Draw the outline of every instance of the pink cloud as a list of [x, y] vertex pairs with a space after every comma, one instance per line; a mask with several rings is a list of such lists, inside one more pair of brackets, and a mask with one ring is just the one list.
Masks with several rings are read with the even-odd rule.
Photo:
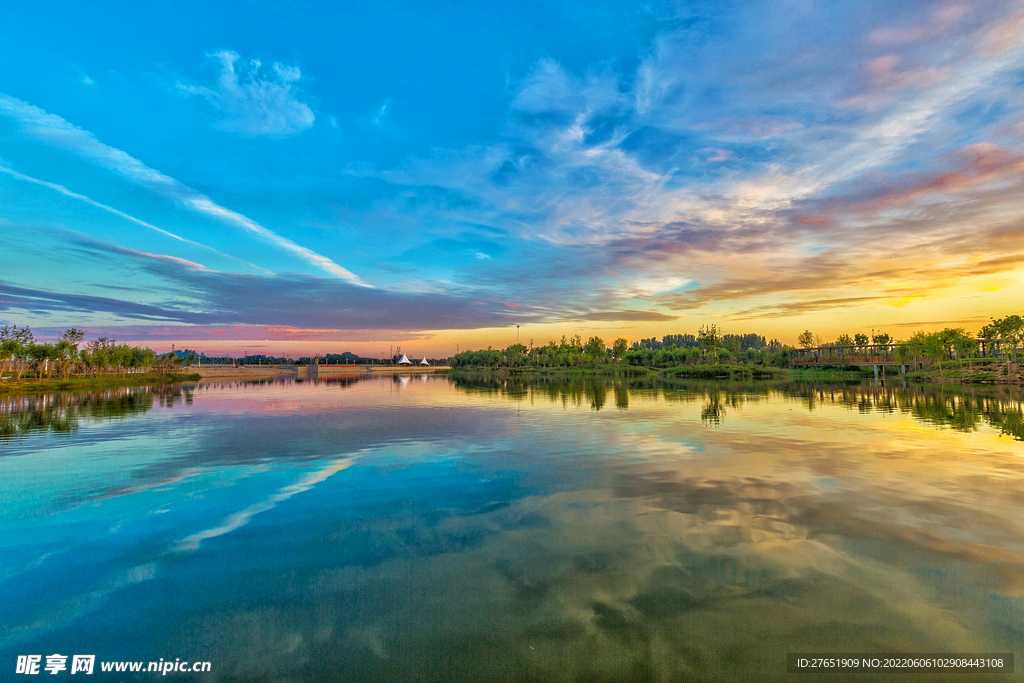
[[800, 218], [799, 222], [804, 225], [823, 225], [829, 223], [829, 218], [821, 215], [808, 215]]
[[962, 193], [979, 186], [996, 184], [1017, 175], [1024, 173], [1024, 156], [1016, 155], [988, 143], [981, 143], [961, 149], [958, 155], [963, 163], [959, 170], [926, 177], [909, 187], [883, 195], [872, 202], [858, 207], [863, 211], [869, 211], [883, 205], [890, 206], [911, 203], [933, 193], [949, 195]]
[[963, 4], [954, 3], [938, 9], [923, 23], [916, 25], [883, 27], [875, 29], [868, 34], [868, 42], [877, 45], [905, 45], [932, 39], [946, 32], [959, 23], [970, 13], [970, 7]]

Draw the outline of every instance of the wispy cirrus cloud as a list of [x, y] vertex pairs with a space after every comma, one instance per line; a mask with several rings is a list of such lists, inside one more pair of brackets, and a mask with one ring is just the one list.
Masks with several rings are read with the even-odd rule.
[[537, 320], [541, 315], [536, 311], [516, 309], [484, 290], [463, 290], [459, 292], [405, 293], [362, 287], [342, 280], [295, 273], [268, 276], [212, 271], [182, 259], [138, 251], [69, 233], [55, 233], [53, 237], [62, 241], [65, 250], [103, 262], [107, 268], [132, 269], [155, 278], [165, 286], [153, 301], [143, 304], [131, 298], [80, 294], [66, 291], [23, 286], [0, 280], [0, 311], [30, 311], [36, 315], [56, 314], [65, 319], [96, 312], [109, 314], [109, 319], [123, 325], [138, 321], [180, 325], [236, 325], [329, 330], [394, 330], [467, 329], [509, 324], [515, 320]]
[[511, 108], [531, 114], [565, 113], [573, 117], [582, 112], [592, 116], [612, 112], [622, 112], [629, 108], [630, 103], [627, 93], [620, 91], [618, 76], [608, 69], [587, 74], [581, 77], [572, 74], [553, 58], [542, 58], [534, 64], [530, 71], [520, 83], [512, 99]]
[[177, 90], [185, 96], [199, 96], [208, 102], [220, 116], [217, 127], [223, 130], [249, 136], [287, 137], [298, 133], [312, 126], [316, 116], [307, 104], [301, 101], [295, 83], [301, 79], [301, 69], [275, 63], [266, 69], [258, 58], [241, 63], [239, 54], [230, 50], [222, 50], [208, 55], [220, 64], [220, 74], [214, 87], [177, 83]]
[[[550, 57], [539, 60], [512, 88], [502, 137], [490, 143], [439, 150], [377, 175], [415, 196], [447, 193], [448, 202], [431, 205], [451, 219], [493, 226], [525, 241], [514, 276], [493, 268], [467, 268], [479, 282], [514, 287], [529, 302], [554, 289], [563, 295], [598, 291], [616, 301], [615, 309], [642, 308], [655, 297], [661, 312], [710, 307], [764, 316], [829, 310], [830, 306], [871, 306], [909, 292], [917, 296], [950, 288], [956, 276], [975, 278], [1019, 269], [1019, 260], [998, 257], [999, 250], [1021, 251], [1006, 238], [1024, 209], [1012, 188], [1021, 174], [1017, 159], [1024, 143], [1019, 75], [1024, 63], [1024, 38], [1006, 27], [1023, 25], [1019, 5], [993, 0], [964, 6], [941, 1], [855, 13], [851, 8], [776, 2], [714, 17], [661, 33], [632, 73], [601, 66], [575, 73]], [[645, 281], [686, 283], [687, 291], [667, 294], [633, 285]], [[978, 156], [985, 160], [962, 168], [954, 159]], [[782, 308], [761, 305], [770, 296], [778, 297]], [[903, 261], [882, 261], [879, 248]], [[807, 297], [806, 307], [787, 301]]]
[[55, 313], [65, 315], [91, 313], [95, 312], [113, 314], [119, 318], [128, 320], [183, 323], [194, 322], [209, 322], [210, 318], [202, 314], [192, 314], [169, 306], [165, 307], [142, 304], [115, 298], [59, 292], [23, 287], [0, 281], [0, 310], [6, 311], [17, 310], [31, 311], [35, 313]]
[[202, 249], [243, 264], [248, 267], [270, 275], [270, 271], [208, 246], [181, 236], [171, 232], [86, 196], [72, 191], [62, 185], [28, 176], [7, 167], [0, 163], [0, 171], [16, 179], [50, 189], [64, 195], [80, 201], [137, 225], [153, 231], [182, 243]]
[[[142, 322], [166, 325], [183, 337], [214, 333], [218, 325], [229, 337], [249, 338], [256, 327], [270, 338], [290, 340], [313, 339], [315, 330], [348, 339], [400, 339], [419, 332], [442, 329], [459, 330], [509, 326], [516, 323], [542, 323], [595, 320], [606, 322], [670, 321], [674, 315], [624, 305], [600, 292], [546, 301], [543, 305], [521, 305], [505, 299], [491, 286], [451, 287], [426, 293], [390, 291], [359, 287], [343, 281], [293, 273], [268, 276], [213, 271], [183, 259], [129, 249], [63, 231], [53, 235], [66, 251], [104, 263], [106, 267], [145, 273], [163, 283], [146, 304], [113, 296], [84, 295], [55, 289], [41, 289], [0, 281], [0, 311], [30, 311], [36, 315], [56, 314], [61, 320], [96, 312], [109, 314], [105, 328], [133, 326]], [[174, 292], [169, 298], [161, 292]]]
[[103, 167], [120, 175], [131, 183], [152, 190], [193, 210], [244, 230], [273, 245], [335, 276], [359, 286], [370, 287], [361, 278], [324, 256], [274, 232], [241, 214], [221, 206], [200, 192], [150, 167], [123, 151], [102, 143], [93, 134], [74, 125], [62, 118], [11, 96], [0, 94], [0, 113], [18, 122], [27, 134], [76, 153]]
[[[375, 115], [372, 119], [372, 123], [375, 125], [382, 125], [388, 115], [388, 109], [391, 104], [391, 99], [385, 99], [380, 106], [380, 107]], [[336, 126], [336, 122], [331, 124]]]
[[[92, 324], [85, 327], [90, 338], [104, 336], [111, 337], [124, 342], [167, 343], [189, 341], [225, 342], [236, 341], [248, 342], [244, 346], [261, 345], [265, 342], [277, 344], [299, 344], [306, 342], [354, 343], [424, 341], [432, 341], [435, 335], [431, 332], [388, 329], [364, 329], [344, 328], [336, 329], [314, 328], [301, 328], [274, 325], [238, 324], [162, 324], [157, 322], [141, 323]], [[64, 326], [31, 327], [37, 339], [57, 339], [68, 328]]]
[[[353, 330], [376, 329], [398, 330], [465, 329], [508, 325], [517, 320], [537, 320], [537, 313], [518, 311], [500, 302], [467, 295], [429, 295], [393, 293], [356, 287], [336, 281], [295, 274], [270, 278], [204, 270], [152, 256], [154, 262], [148, 271], [169, 274], [168, 283], [181, 288], [175, 297], [160, 304], [142, 304], [126, 299], [23, 287], [0, 281], [0, 311], [29, 311], [36, 315], [57, 314], [59, 318], [73, 320], [77, 315], [98, 312], [110, 315], [111, 325], [142, 321], [193, 326], [236, 325], [326, 330]], [[190, 302], [180, 301], [186, 294]]]
[[[585, 320], [660, 325], [697, 313], [709, 320], [817, 316], [839, 309], [877, 310], [933, 295], [968, 303], [1012, 300], [1012, 294], [987, 295], [998, 287], [1021, 287], [1020, 216], [1024, 215], [1024, 97], [1018, 83], [1024, 64], [1024, 13], [1016, 0], [925, 0], [915, 3], [812, 3], [769, 0], [745, 5], [708, 3], [659, 23], [625, 53], [566, 50], [534, 60], [497, 86], [486, 123], [448, 111], [442, 127], [424, 107], [417, 126], [408, 126], [410, 92], [389, 82], [359, 94], [350, 118], [382, 124], [364, 128], [370, 141], [393, 116], [409, 137], [389, 137], [384, 155], [364, 147], [346, 158], [340, 149], [299, 158], [300, 177], [285, 183], [265, 170], [238, 169], [243, 181], [224, 185], [269, 212], [316, 214], [318, 236], [362, 259], [391, 291], [371, 296], [350, 294], [362, 280], [330, 259], [297, 244], [56, 118], [24, 104], [13, 117], [36, 138], [66, 148], [199, 215], [247, 232], [335, 276], [339, 283], [292, 275], [248, 280], [156, 264], [146, 267], [183, 291], [215, 304], [216, 322], [194, 320], [187, 325], [228, 324], [227, 304], [240, 307], [239, 320], [292, 330], [386, 329], [408, 315], [407, 329], [498, 325], [523, 320], [556, 324]], [[241, 135], [288, 136], [313, 124], [297, 70], [248, 62], [233, 52], [212, 54], [221, 72], [217, 82], [184, 84], [175, 92], [212, 105], [226, 127]], [[310, 155], [307, 137], [260, 147], [285, 155]], [[259, 312], [244, 300], [246, 287], [269, 303]], [[375, 309], [335, 311], [337, 299]], [[218, 145], [240, 144], [229, 136], [215, 136]], [[271, 184], [282, 193], [254, 198]], [[903, 313], [924, 319], [916, 304]]]

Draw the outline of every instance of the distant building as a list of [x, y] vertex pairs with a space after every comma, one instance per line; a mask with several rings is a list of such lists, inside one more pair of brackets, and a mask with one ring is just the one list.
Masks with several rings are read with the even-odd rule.
[[409, 360], [406, 354], [403, 353], [402, 357], [401, 358], [398, 362], [398, 364], [403, 365], [412, 365], [412, 361]]

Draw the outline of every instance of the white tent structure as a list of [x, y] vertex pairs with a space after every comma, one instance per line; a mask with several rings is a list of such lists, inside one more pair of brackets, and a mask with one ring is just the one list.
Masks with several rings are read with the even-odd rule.
[[424, 356], [423, 360], [418, 364], [422, 365], [429, 366], [430, 364], [427, 360], [425, 356]]
[[406, 354], [403, 353], [403, 354], [401, 358], [398, 362], [399, 365], [412, 365], [412, 361], [409, 360]]

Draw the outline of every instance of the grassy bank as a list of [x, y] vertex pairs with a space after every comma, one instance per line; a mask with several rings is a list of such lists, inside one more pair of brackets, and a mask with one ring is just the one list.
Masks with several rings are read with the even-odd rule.
[[789, 379], [789, 371], [781, 368], [766, 366], [753, 366], [717, 364], [715, 365], [686, 365], [665, 369], [659, 373], [668, 377], [706, 379], [753, 379], [766, 380]]
[[658, 377], [701, 379], [749, 379], [770, 380], [789, 379], [789, 370], [774, 367], [716, 364], [714, 365], [685, 365], [669, 368], [652, 368], [640, 366], [622, 365], [533, 368], [491, 368], [457, 369], [450, 370], [445, 373], [454, 376], [474, 376], [484, 373], [489, 375], [511, 377]]
[[624, 365], [610, 365], [606, 366], [548, 367], [498, 368], [464, 368], [440, 370], [435, 374], [455, 376], [477, 376], [483, 373], [496, 376], [517, 377], [635, 377], [658, 376], [658, 371], [650, 368]]
[[[875, 378], [872, 366], [852, 367], [780, 368], [771, 366], [718, 364], [706, 365], [692, 365], [688, 364], [667, 368], [653, 368], [641, 366], [617, 365], [578, 366], [574, 367], [462, 368], [446, 370], [440, 373], [455, 376], [477, 376], [481, 374], [498, 377], [518, 378], [533, 377], [659, 377], [683, 379], [804, 381], [823, 382], [858, 382]], [[1009, 370], [1004, 359], [976, 359], [944, 362], [941, 372], [935, 367], [902, 375], [893, 367], [888, 367], [878, 377], [891, 381], [939, 382], [973, 384], [1024, 384], [1024, 364], [1009, 363]]]
[[970, 384], [1024, 384], [1024, 364], [998, 359], [985, 358], [968, 360], [948, 361], [943, 363], [941, 369], [935, 366], [922, 370], [907, 373], [906, 378], [913, 381]]
[[0, 394], [22, 393], [52, 391], [102, 389], [115, 387], [160, 384], [171, 384], [176, 382], [197, 381], [201, 379], [200, 374], [178, 374], [174, 375], [142, 374], [119, 377], [72, 378], [67, 380], [57, 379], [23, 379], [17, 382], [12, 378], [6, 376], [0, 384]]

